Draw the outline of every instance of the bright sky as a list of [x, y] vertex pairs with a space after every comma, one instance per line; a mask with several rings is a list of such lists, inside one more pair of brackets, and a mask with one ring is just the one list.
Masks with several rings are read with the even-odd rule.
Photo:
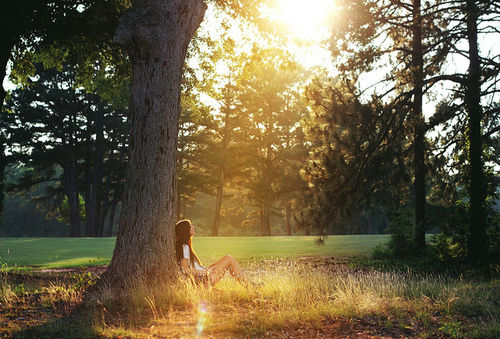
[[312, 42], [318, 42], [328, 38], [328, 19], [333, 13], [335, 6], [333, 0], [311, 0], [307, 1], [299, 0], [277, 0], [272, 7], [261, 6], [261, 12], [264, 17], [268, 18], [272, 21], [278, 23], [285, 32], [288, 32], [289, 37], [301, 40], [306, 40]]
[[335, 11], [335, 5], [333, 0], [311, 0], [307, 1], [299, 0], [276, 0], [271, 7], [261, 6], [260, 10], [264, 18], [268, 19], [277, 26], [278, 30], [290, 40], [288, 47], [306, 67], [320, 66], [328, 66], [332, 64], [330, 52], [325, 47], [322, 43], [329, 38], [330, 19]]

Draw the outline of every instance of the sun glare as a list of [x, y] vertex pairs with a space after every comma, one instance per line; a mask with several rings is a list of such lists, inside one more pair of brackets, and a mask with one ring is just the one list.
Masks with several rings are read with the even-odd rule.
[[334, 2], [331, 0], [277, 0], [276, 13], [272, 14], [273, 19], [279, 22], [293, 36], [300, 39], [317, 41], [325, 38], [328, 31], [328, 19], [334, 9]]

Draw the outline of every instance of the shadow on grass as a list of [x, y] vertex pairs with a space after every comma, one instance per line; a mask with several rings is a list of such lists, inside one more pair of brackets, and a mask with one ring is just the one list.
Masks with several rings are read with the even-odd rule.
[[100, 337], [99, 333], [93, 327], [94, 322], [90, 311], [84, 305], [78, 305], [72, 312], [62, 317], [57, 318], [53, 318], [42, 324], [37, 325], [25, 328], [12, 334], [12, 338], [93, 338]]

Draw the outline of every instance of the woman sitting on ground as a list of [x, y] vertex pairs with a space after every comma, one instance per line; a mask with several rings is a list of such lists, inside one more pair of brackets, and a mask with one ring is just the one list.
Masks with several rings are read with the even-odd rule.
[[195, 228], [188, 219], [177, 222], [175, 229], [176, 233], [176, 255], [177, 261], [181, 268], [183, 274], [193, 277], [195, 282], [207, 286], [214, 286], [224, 275], [227, 270], [239, 282], [246, 284], [247, 280], [244, 278], [243, 271], [239, 265], [232, 256], [226, 255], [208, 267], [204, 267], [192, 248], [192, 237], [195, 232]]

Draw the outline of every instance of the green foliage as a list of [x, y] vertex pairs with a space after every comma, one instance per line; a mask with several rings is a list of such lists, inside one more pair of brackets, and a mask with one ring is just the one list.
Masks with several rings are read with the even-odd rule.
[[98, 276], [87, 271], [85, 266], [81, 266], [83, 267], [80, 267], [81, 272], [79, 273], [74, 273], [71, 277], [73, 281], [71, 286], [75, 290], [85, 290], [96, 284], [99, 279], [99, 277]]
[[9, 184], [9, 190], [36, 199], [29, 193], [42, 184], [45, 190], [40, 190], [36, 197], [38, 204], [53, 215], [59, 215], [59, 222], [67, 222], [70, 226], [70, 236], [80, 235], [79, 226], [81, 219], [85, 218], [87, 229], [85, 234], [89, 236], [104, 235], [104, 217], [112, 205], [116, 205], [121, 199], [124, 180], [123, 172], [126, 163], [128, 127], [125, 117], [126, 112], [116, 108], [96, 94], [86, 93], [83, 88], [76, 86], [76, 68], [69, 64], [64, 64], [61, 72], [54, 68], [46, 69], [40, 64], [36, 64], [37, 78], [30, 79], [30, 87], [15, 89], [9, 97], [6, 106], [10, 113], [5, 122], [5, 131], [9, 137], [8, 149], [11, 154], [11, 161], [23, 165], [24, 169], [16, 177], [16, 181]]
[[[66, 236], [68, 232], [67, 225], [58, 222], [53, 214], [47, 206], [51, 204], [55, 200], [51, 199], [48, 200], [41, 198], [46, 196], [47, 183], [33, 186], [31, 190], [14, 194], [10, 193], [5, 194], [4, 201], [5, 208], [2, 217], [0, 225], [0, 237], [46, 236]], [[8, 166], [5, 185], [9, 187], [20, 179], [28, 169], [21, 166]]]
[[16, 84], [24, 84], [25, 87], [29, 82], [29, 77], [35, 75], [36, 71], [34, 63], [35, 57], [33, 51], [26, 51], [21, 55], [17, 56], [14, 62], [12, 70], [9, 76], [9, 80]]
[[453, 338], [460, 338], [461, 336], [461, 323], [457, 321], [448, 321], [443, 323], [439, 330], [440, 331], [449, 336]]
[[[474, 115], [481, 118], [476, 119], [476, 136], [483, 132], [485, 155], [479, 162], [497, 163], [499, 157], [493, 149], [498, 145], [498, 135], [495, 131], [498, 124], [497, 76], [500, 68], [491, 69], [493, 53], [487, 48], [480, 48], [479, 60], [457, 51], [452, 47], [465, 42], [472, 46], [488, 34], [497, 34], [495, 29], [486, 28], [475, 33], [475, 37], [470, 36], [472, 30], [466, 31], [466, 27], [487, 21], [493, 26], [498, 23], [498, 18], [488, 15], [494, 10], [491, 2], [466, 2], [476, 8], [478, 17], [472, 18], [472, 10], [444, 1], [416, 2], [406, 4], [373, 0], [341, 0], [336, 3], [338, 9], [330, 45], [340, 77], [347, 82], [353, 79], [356, 84], [355, 88], [367, 98], [369, 93], [391, 107], [391, 116], [400, 116], [397, 120], [387, 120], [386, 126], [396, 123], [396, 130], [404, 131], [406, 142], [398, 145], [406, 156], [396, 157], [398, 166], [408, 169], [412, 168], [412, 160], [408, 155], [418, 148], [431, 150], [433, 159], [425, 164], [430, 165], [434, 187], [429, 195], [432, 200], [440, 195], [441, 202], [450, 206], [463, 197], [456, 193], [460, 188], [469, 187], [470, 175], [469, 162], [470, 136], [470, 117]], [[437, 107], [435, 114], [422, 127], [426, 132], [438, 127], [439, 143], [417, 143], [417, 138], [410, 137], [419, 125], [420, 113], [415, 105], [418, 91], [422, 90], [422, 80], [425, 84], [424, 95], [429, 97], [430, 101], [443, 100]], [[462, 219], [448, 222], [457, 224], [458, 232], [450, 228], [450, 233], [463, 233], [466, 237], [455, 237], [454, 245], [454, 256], [462, 254], [468, 240], [475, 238], [461, 230], [465, 220], [469, 222], [468, 228], [479, 234], [478, 238], [482, 239], [482, 226], [475, 227], [474, 223], [482, 223], [479, 216], [471, 217], [459, 211]], [[468, 112], [466, 95], [470, 94], [473, 83], [470, 76], [473, 66], [477, 66], [477, 73], [484, 74], [478, 87], [493, 89], [479, 93], [474, 100], [484, 106], [475, 108], [473, 112]], [[471, 61], [469, 70], [457, 69], [453, 75], [446, 74], [446, 67], [457, 52]], [[330, 176], [324, 175], [326, 190], [330, 181], [347, 181], [344, 173], [354, 173], [354, 177], [358, 176], [371, 183], [370, 173], [344, 170]], [[454, 82], [458, 86], [442, 94], [433, 88], [443, 80]], [[342, 203], [352, 197], [357, 202], [376, 192], [370, 187], [364, 195], [342, 195]], [[418, 175], [423, 183], [422, 171], [406, 172], [406, 185], [409, 186], [412, 177]], [[341, 168], [352, 159], [339, 157], [332, 167]], [[474, 196], [474, 201], [481, 200], [481, 195], [490, 190], [483, 186], [474, 192], [484, 191]], [[488, 171], [482, 164], [476, 164], [475, 178], [482, 170], [486, 175]], [[346, 135], [355, 133], [356, 126], [347, 126]], [[410, 203], [409, 195], [401, 194], [401, 201]], [[421, 202], [426, 200], [419, 191], [415, 201]], [[337, 152], [341, 143], [336, 142], [330, 147]], [[359, 145], [369, 144], [370, 137], [365, 137]], [[375, 134], [383, 136], [383, 128], [377, 128]], [[443, 248], [448, 246], [444, 237], [439, 245]], [[361, 159], [357, 151], [354, 160]], [[334, 209], [342, 204], [332, 203]], [[419, 75], [420, 61], [423, 74]], [[335, 98], [330, 106], [334, 107], [336, 102]], [[405, 120], [403, 124], [399, 124], [399, 119]], [[479, 153], [480, 144], [474, 152]], [[402, 246], [406, 245], [404, 235]], [[426, 47], [416, 49], [421, 44]], [[492, 152], [498, 156], [491, 158]], [[381, 151], [373, 149], [376, 154]], [[483, 181], [478, 177], [477, 183]]]
[[404, 121], [400, 115], [394, 113], [391, 107], [374, 97], [367, 100], [363, 99], [353, 83], [347, 80], [317, 77], [307, 86], [305, 94], [309, 103], [309, 115], [304, 120], [305, 140], [310, 145], [308, 161], [302, 171], [302, 176], [309, 184], [311, 195], [309, 199], [311, 214], [316, 226], [320, 226], [330, 233], [348, 233], [353, 232], [345, 227], [350, 222], [344, 222], [356, 218], [361, 212], [380, 209], [389, 210], [408, 199], [408, 171], [405, 167], [406, 158], [405, 154], [406, 140], [403, 131]]
[[[70, 212], [71, 208], [68, 202], [68, 197], [64, 197], [62, 201], [57, 210], [57, 220], [62, 223], [67, 224], [69, 224], [70, 220]], [[79, 195], [80, 217], [80, 221], [85, 221], [85, 209], [82, 207], [86, 204], [82, 195]]]
[[386, 231], [391, 234], [391, 238], [387, 244], [387, 248], [392, 255], [399, 258], [409, 257], [415, 253], [415, 244], [414, 237], [415, 231], [413, 225], [413, 212], [407, 207], [401, 207], [395, 211], [390, 219], [390, 225]]
[[467, 252], [467, 240], [469, 228], [468, 229], [469, 204], [461, 200], [458, 200], [455, 207], [455, 212], [443, 226], [440, 233], [433, 236], [433, 243], [437, 250], [441, 260], [459, 259], [463, 260], [466, 256]]
[[[448, 218], [447, 222], [443, 225], [439, 234], [433, 236], [432, 242], [438, 253], [439, 258], [444, 261], [455, 260], [461, 261], [466, 259], [467, 255], [467, 247], [470, 230], [469, 226], [470, 210], [470, 205], [468, 201], [462, 200], [458, 200], [453, 212]], [[488, 250], [491, 258], [497, 258], [500, 254], [500, 214], [492, 207], [492, 199], [489, 199], [486, 210], [488, 214], [486, 226]]]
[[2, 262], [2, 258], [0, 256], [0, 274], [5, 274], [7, 272], [8, 268], [8, 264], [4, 262]]
[[[271, 235], [271, 214], [278, 201], [289, 202], [301, 194], [305, 185], [298, 175], [299, 167], [296, 162], [305, 159], [305, 152], [303, 148], [303, 133], [299, 122], [305, 114], [305, 108], [300, 99], [300, 93], [298, 89], [304, 79], [302, 75], [303, 69], [290, 53], [282, 50], [279, 46], [269, 43], [269, 46], [255, 45], [248, 60], [244, 65], [238, 84], [241, 87], [237, 107], [241, 114], [248, 116], [243, 136], [247, 137], [246, 172], [245, 184], [248, 199], [256, 211], [248, 216], [247, 223], [260, 223], [261, 235]], [[295, 189], [290, 189], [289, 185], [293, 185]]]

